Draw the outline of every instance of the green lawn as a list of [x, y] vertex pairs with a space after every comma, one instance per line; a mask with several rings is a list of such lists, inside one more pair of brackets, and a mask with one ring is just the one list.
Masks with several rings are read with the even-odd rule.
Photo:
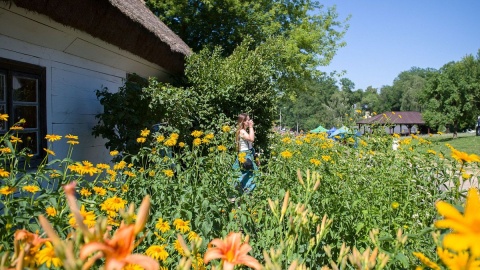
[[456, 149], [469, 154], [475, 154], [480, 156], [480, 136], [475, 136], [475, 133], [458, 133], [458, 137], [454, 139], [452, 138], [452, 134], [444, 134], [440, 135], [436, 134], [429, 138], [432, 142], [432, 149], [438, 152], [442, 152], [445, 154], [450, 154], [450, 150], [445, 144], [449, 144]]

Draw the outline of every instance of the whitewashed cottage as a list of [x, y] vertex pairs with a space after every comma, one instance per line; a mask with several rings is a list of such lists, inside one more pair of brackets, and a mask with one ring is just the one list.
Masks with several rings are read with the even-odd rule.
[[[116, 92], [128, 74], [136, 73], [144, 77], [156, 76], [159, 80], [168, 81], [172, 75], [182, 74], [184, 70], [185, 57], [191, 53], [189, 47], [148, 9], [142, 0], [0, 0], [0, 113], [9, 113], [9, 123], [2, 122], [0, 128], [3, 133], [18, 119], [26, 119], [25, 129], [20, 134], [24, 145], [30, 147], [38, 159], [44, 158], [46, 145], [45, 134], [65, 135], [70, 134], [79, 136], [80, 144], [75, 146], [73, 157], [77, 161], [88, 160], [95, 163], [109, 161], [111, 157], [104, 145], [106, 141], [91, 135], [92, 129], [97, 123], [95, 115], [102, 112], [102, 107], [96, 97], [95, 90], [107, 87], [109, 91]], [[66, 140], [54, 143], [52, 148], [58, 157], [65, 157], [68, 147]]]

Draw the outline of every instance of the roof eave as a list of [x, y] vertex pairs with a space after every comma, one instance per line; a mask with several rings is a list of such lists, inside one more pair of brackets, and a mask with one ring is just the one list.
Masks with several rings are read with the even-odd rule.
[[[57, 22], [80, 30], [102, 40], [141, 57], [164, 68], [173, 75], [182, 75], [184, 71], [186, 58], [191, 52], [190, 48], [155, 16], [140, 0], [121, 0], [126, 2], [111, 0], [71, 0], [67, 1], [61, 0], [0, 0], [4, 2], [13, 2], [16, 6], [45, 15]], [[147, 19], [139, 18], [144, 14]], [[134, 9], [130, 15], [128, 9]], [[125, 3], [130, 4], [128, 7]]]

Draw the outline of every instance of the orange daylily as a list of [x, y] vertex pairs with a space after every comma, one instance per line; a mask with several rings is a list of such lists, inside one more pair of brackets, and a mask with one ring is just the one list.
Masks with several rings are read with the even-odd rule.
[[261, 269], [262, 265], [254, 258], [246, 254], [252, 249], [248, 242], [248, 237], [242, 245], [241, 240], [242, 236], [241, 233], [233, 233], [233, 232], [228, 235], [226, 239], [224, 240], [218, 238], [211, 241], [209, 245], [213, 245], [214, 247], [207, 250], [204, 256], [204, 263], [206, 264], [210, 261], [214, 259], [222, 259], [223, 269], [226, 270], [230, 270], [234, 269], [234, 266], [238, 264], [242, 264], [254, 269]]
[[16, 262], [17, 265], [21, 270], [26, 263], [26, 267], [30, 267], [34, 266], [35, 260], [34, 262], [34, 257], [40, 248], [45, 242], [49, 240], [48, 238], [42, 238], [37, 234], [35, 234], [23, 229], [16, 231], [14, 235], [14, 246]]
[[131, 254], [133, 250], [136, 246], [135, 241], [135, 236], [142, 231], [148, 216], [149, 206], [150, 206], [149, 197], [147, 196], [143, 200], [138, 212], [136, 223], [127, 225], [122, 223], [120, 227], [110, 239], [106, 237], [102, 240], [97, 241], [93, 241], [83, 246], [80, 251], [80, 258], [83, 260], [87, 259], [92, 253], [97, 253], [85, 263], [87, 269], [88, 268], [93, 265], [94, 261], [102, 257], [105, 257], [105, 269], [110, 270], [121, 270], [126, 264], [136, 264], [141, 266], [145, 269], [159, 269], [159, 265], [157, 261], [145, 255], [137, 254]]
[[131, 253], [135, 247], [135, 224], [128, 225], [122, 224], [111, 239], [103, 239], [103, 242], [91, 242], [82, 247], [80, 253], [80, 259], [85, 260], [91, 253], [100, 252], [90, 258], [86, 265], [92, 265], [95, 260], [105, 256], [106, 260], [105, 269], [111, 270], [116, 269], [121, 270], [126, 264], [136, 264], [141, 266], [145, 269], [159, 269], [159, 265], [157, 261], [145, 255], [137, 254], [131, 254]]

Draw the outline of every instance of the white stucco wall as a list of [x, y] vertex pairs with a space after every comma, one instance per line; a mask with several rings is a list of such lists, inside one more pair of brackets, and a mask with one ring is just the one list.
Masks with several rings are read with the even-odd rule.
[[[116, 92], [121, 85], [127, 73], [136, 73], [145, 77], [154, 76], [161, 78], [165, 78], [169, 75], [160, 67], [114, 46], [92, 37], [87, 34], [56, 23], [45, 16], [14, 7], [7, 7], [0, 4], [0, 57], [13, 60], [36, 65], [46, 68], [46, 76], [47, 134], [65, 135], [69, 134], [78, 135], [80, 144], [75, 146], [72, 159], [80, 161], [88, 160], [94, 163], [108, 162], [111, 158], [104, 145], [105, 141], [100, 138], [96, 138], [91, 135], [92, 129], [97, 123], [96, 114], [101, 113], [103, 109], [96, 97], [95, 90], [107, 87], [109, 91]], [[53, 150], [58, 158], [65, 158], [68, 148], [65, 140], [53, 144]]]

